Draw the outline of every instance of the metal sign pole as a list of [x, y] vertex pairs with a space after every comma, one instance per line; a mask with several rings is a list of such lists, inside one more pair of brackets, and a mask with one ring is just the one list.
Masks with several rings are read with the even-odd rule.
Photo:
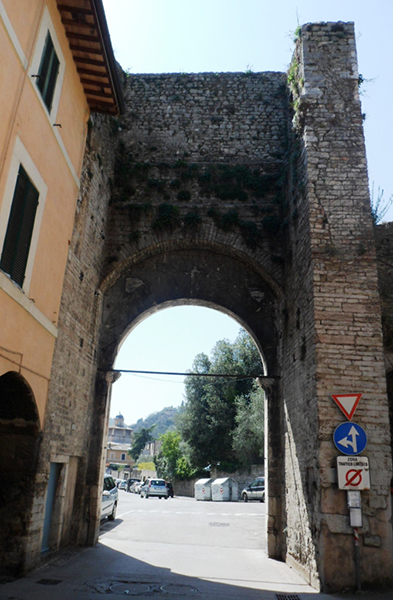
[[355, 553], [355, 567], [356, 583], [356, 587], [357, 591], [361, 591], [360, 567], [360, 558], [359, 537], [358, 528], [354, 526], [354, 531]]
[[351, 421], [362, 395], [362, 393], [336, 394], [331, 396], [334, 401], [349, 421], [341, 424], [337, 427], [333, 435], [333, 441], [337, 449], [347, 456], [337, 456], [338, 487], [342, 490], [347, 490], [347, 499], [349, 511], [350, 524], [353, 528], [355, 551], [355, 575], [357, 592], [361, 591], [360, 557], [359, 534], [358, 528], [363, 526], [362, 521], [361, 498], [360, 490], [370, 490], [369, 464], [368, 457], [358, 456], [367, 446], [367, 434], [361, 426]]
[[358, 528], [362, 526], [361, 496], [360, 491], [348, 491], [347, 496], [350, 520], [350, 524], [353, 528], [354, 535], [355, 555], [355, 573], [356, 587], [357, 591], [361, 591], [360, 562], [360, 557], [359, 534]]

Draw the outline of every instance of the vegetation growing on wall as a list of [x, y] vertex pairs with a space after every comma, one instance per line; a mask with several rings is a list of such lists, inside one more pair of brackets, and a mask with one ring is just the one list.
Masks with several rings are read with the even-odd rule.
[[[280, 212], [282, 199], [282, 176], [276, 166], [269, 165], [259, 166], [251, 166], [240, 164], [194, 164], [181, 159], [173, 163], [142, 163], [134, 161], [131, 153], [120, 142], [116, 158], [112, 191], [112, 204], [128, 205], [130, 218], [136, 230], [130, 234], [129, 241], [139, 240], [138, 222], [143, 216], [151, 218], [151, 226], [153, 230], [172, 230], [177, 227], [183, 227], [187, 230], [195, 230], [202, 222], [204, 216], [213, 219], [216, 226], [224, 231], [237, 230], [250, 248], [254, 249], [264, 237], [277, 234], [281, 226]], [[236, 208], [223, 210], [219, 205], [226, 202], [245, 203], [251, 204], [254, 219], [246, 221], [239, 218]], [[184, 212], [184, 204], [193, 202], [193, 207]], [[206, 205], [210, 201], [210, 208]]]
[[120, 142], [115, 162], [112, 195], [112, 202], [128, 202], [136, 193], [138, 189], [139, 193], [156, 192], [161, 195], [169, 194], [172, 199], [176, 198], [180, 201], [188, 201], [193, 197], [193, 189], [199, 192], [199, 196], [207, 198], [215, 197], [221, 200], [237, 200], [241, 202], [263, 198], [267, 195], [276, 195], [280, 187], [280, 173], [275, 166], [267, 166], [261, 167], [238, 164], [212, 164], [206, 165], [193, 163], [189, 164], [184, 160], [179, 160], [174, 163], [142, 163], [134, 161], [131, 153], [126, 150], [124, 143]]

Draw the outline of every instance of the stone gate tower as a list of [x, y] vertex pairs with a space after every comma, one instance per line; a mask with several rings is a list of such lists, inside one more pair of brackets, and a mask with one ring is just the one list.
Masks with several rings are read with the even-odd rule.
[[[52, 454], [75, 458], [77, 469], [71, 541], [93, 543], [97, 540], [102, 459], [113, 365], [120, 342], [139, 321], [160, 308], [182, 304], [198, 304], [217, 308], [237, 319], [253, 336], [263, 359], [267, 397], [267, 554], [297, 567], [314, 586], [328, 591], [354, 586], [354, 550], [345, 491], [338, 489], [333, 430], [345, 419], [331, 399], [331, 394], [358, 392], [363, 394], [355, 418], [369, 436], [365, 454], [370, 460], [371, 490], [362, 492], [361, 567], [364, 583], [373, 584], [392, 579], [391, 474], [391, 447], [373, 227], [371, 219], [353, 23], [321, 23], [302, 26], [289, 74], [277, 73], [124, 76], [125, 114], [120, 120], [95, 119], [91, 124], [81, 192], [70, 250], [38, 477], [44, 481]], [[83, 431], [69, 430], [69, 412], [85, 424]], [[41, 527], [42, 508], [36, 508], [35, 528]], [[51, 539], [62, 540], [59, 531]], [[61, 518], [53, 526], [61, 528]]]

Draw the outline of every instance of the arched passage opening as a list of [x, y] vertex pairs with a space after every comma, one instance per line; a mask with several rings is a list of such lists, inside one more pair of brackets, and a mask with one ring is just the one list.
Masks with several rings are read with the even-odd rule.
[[3, 542], [0, 559], [0, 575], [18, 575], [23, 568], [26, 549], [26, 541], [31, 520], [31, 512], [34, 496], [34, 483], [37, 465], [40, 437], [39, 417], [34, 395], [27, 381], [18, 372], [10, 371], [0, 377], [0, 532], [0, 536]]
[[[129, 370], [147, 370], [165, 373], [185, 373], [190, 370], [197, 354], [204, 353], [208, 357], [217, 341], [227, 339], [232, 343], [240, 332], [244, 330], [236, 320], [220, 311], [202, 306], [189, 304], [163, 308], [144, 318], [128, 332], [119, 348], [114, 365], [115, 370], [123, 370], [121, 376], [112, 387], [110, 416], [115, 417], [118, 412], [122, 413], [127, 424], [131, 426], [139, 420], [168, 406], [179, 407], [184, 398], [184, 376], [142, 373], [130, 373]], [[264, 371], [262, 364], [258, 371], [261, 375]]]
[[[103, 324], [100, 342], [99, 364], [96, 391], [96, 414], [101, 416], [102, 422], [96, 421], [97, 435], [93, 435], [93, 445], [104, 442], [98, 434], [108, 415], [108, 398], [116, 355], [124, 337], [142, 320], [160, 309], [182, 305], [197, 305], [217, 309], [231, 316], [250, 333], [263, 358], [265, 375], [271, 378], [263, 383], [267, 394], [267, 420], [269, 424], [266, 443], [269, 478], [266, 502], [268, 550], [269, 556], [283, 558], [282, 532], [283, 512], [282, 504], [283, 458], [282, 413], [281, 409], [279, 376], [280, 334], [280, 295], [278, 286], [274, 287], [268, 279], [249, 259], [215, 248], [177, 248], [155, 253], [125, 267], [104, 293], [103, 304]], [[91, 456], [101, 451], [103, 445], [90, 452]], [[90, 536], [97, 536], [96, 532], [90, 531]], [[93, 473], [93, 467], [88, 472]]]

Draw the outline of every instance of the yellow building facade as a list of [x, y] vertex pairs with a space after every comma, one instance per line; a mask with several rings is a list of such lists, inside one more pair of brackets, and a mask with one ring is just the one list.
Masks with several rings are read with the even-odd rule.
[[[2, 318], [0, 333], [0, 375], [13, 371], [21, 374], [31, 388], [36, 403], [41, 427], [43, 426], [53, 350], [57, 332], [57, 323], [69, 242], [71, 237], [91, 103], [86, 95], [70, 45], [70, 39], [62, 21], [62, 14], [55, 1], [29, 0], [0, 0], [0, 40], [1, 68], [0, 105], [2, 109], [0, 124], [0, 311]], [[114, 110], [113, 103], [108, 105], [108, 113]], [[45, 60], [52, 62], [45, 72]], [[16, 201], [18, 190], [23, 197]]]
[[[44, 427], [50, 377], [67, 256], [72, 233], [89, 117], [92, 111], [116, 116], [121, 108], [121, 97], [116, 76], [116, 69], [101, 0], [0, 0], [0, 201], [0, 434], [0, 471], [9, 477], [13, 470], [26, 475], [28, 462], [34, 463], [40, 434]], [[9, 507], [0, 507], [0, 522], [10, 518]], [[3, 540], [17, 536], [18, 528], [16, 524], [13, 531], [2, 531]], [[28, 514], [30, 502], [18, 509], [20, 514]], [[10, 564], [16, 565], [17, 548], [9, 557]], [[32, 466], [30, 476], [35, 478]]]

